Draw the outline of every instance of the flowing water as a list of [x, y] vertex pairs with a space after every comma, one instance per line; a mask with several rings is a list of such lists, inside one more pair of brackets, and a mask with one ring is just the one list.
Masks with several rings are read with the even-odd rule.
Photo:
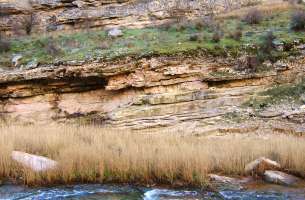
[[0, 199], [13, 200], [58, 200], [62, 199], [73, 200], [160, 200], [177, 200], [181, 199], [190, 200], [204, 199], [211, 200], [284, 200], [288, 199], [295, 200], [305, 200], [305, 188], [289, 188], [277, 186], [263, 185], [265, 186], [257, 186], [254, 188], [249, 188], [246, 190], [224, 190], [217, 192], [206, 192], [194, 189], [185, 189], [181, 190], [160, 188], [146, 188], [129, 186], [113, 185], [102, 185], [96, 184], [94, 185], [79, 185], [59, 187], [43, 188], [28, 188], [20, 186], [10, 185], [5, 185], [0, 187]]

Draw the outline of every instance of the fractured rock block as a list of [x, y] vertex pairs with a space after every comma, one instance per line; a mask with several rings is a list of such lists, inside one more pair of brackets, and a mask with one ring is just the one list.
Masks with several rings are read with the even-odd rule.
[[260, 158], [255, 160], [251, 162], [245, 166], [245, 171], [247, 174], [251, 174], [262, 175], [264, 174], [266, 170], [272, 170], [279, 169], [281, 168], [280, 164], [275, 161], [269, 159], [264, 157], [262, 157]]

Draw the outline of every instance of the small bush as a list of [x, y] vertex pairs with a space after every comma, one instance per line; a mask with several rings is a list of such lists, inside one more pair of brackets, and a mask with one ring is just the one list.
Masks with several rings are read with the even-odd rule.
[[260, 62], [257, 56], [245, 56], [241, 58], [240, 58], [237, 63], [236, 70], [238, 71], [242, 71], [246, 72], [251, 73], [257, 72], [261, 63]]
[[205, 23], [203, 21], [199, 20], [197, 21], [195, 21], [194, 26], [195, 24], [195, 28], [198, 30], [202, 30], [205, 26]]
[[290, 25], [292, 30], [298, 31], [305, 30], [305, 11], [303, 10], [299, 10], [295, 11], [292, 15]]
[[294, 47], [294, 43], [290, 42], [284, 42], [283, 51], [287, 52], [292, 50]]
[[274, 44], [274, 40], [277, 38], [274, 36], [272, 31], [269, 31], [262, 37], [260, 43], [259, 43], [256, 51], [253, 55], [249, 55], [241, 57], [238, 61], [237, 65], [236, 70], [241, 71], [252, 73], [257, 72], [263, 70], [267, 70], [263, 68], [262, 67], [262, 63], [267, 60], [270, 60], [271, 62], [275, 62], [277, 58], [276, 46]]
[[53, 37], [49, 38], [45, 46], [45, 49], [48, 54], [52, 56], [54, 56], [59, 55], [61, 51], [59, 47], [57, 45], [54, 39], [52, 38]]
[[212, 38], [212, 41], [217, 43], [221, 40], [223, 36], [223, 32], [218, 28], [217, 27], [214, 31]]
[[10, 49], [10, 42], [6, 41], [1, 41], [0, 39], [0, 52], [8, 52]]
[[276, 48], [273, 42], [276, 38], [273, 33], [272, 31], [268, 31], [270, 32], [266, 32], [268, 33], [262, 37], [262, 41], [260, 45], [260, 50], [264, 53], [268, 54], [273, 50]]
[[220, 32], [215, 32], [212, 37], [212, 41], [218, 43], [221, 39], [222, 38], [221, 34], [218, 33]]
[[9, 41], [4, 41], [2, 37], [0, 35], [0, 52], [6, 52], [10, 50], [11, 45]]
[[196, 29], [199, 30], [200, 30], [204, 28], [213, 29], [217, 26], [216, 23], [212, 17], [206, 17], [195, 21], [194, 24]]
[[199, 35], [197, 34], [192, 34], [189, 38], [190, 41], [199, 41], [200, 39]]
[[263, 17], [262, 12], [257, 9], [253, 8], [255, 9], [252, 9], [245, 15], [243, 20], [247, 23], [252, 25], [253, 24], [258, 24], [262, 21]]
[[32, 31], [34, 23], [34, 15], [32, 14], [24, 18], [24, 25], [23, 23], [25, 31], [27, 35], [30, 35]]
[[191, 25], [186, 21], [180, 21], [182, 22], [178, 22], [174, 27], [176, 30], [176, 31], [180, 32], [185, 30]]
[[237, 41], [241, 41], [239, 40], [241, 39], [243, 34], [242, 31], [243, 30], [238, 29], [232, 33], [229, 34], [229, 38], [233, 39]]
[[30, 35], [32, 32], [34, 24], [34, 16], [33, 14], [29, 14], [31, 15], [24, 16], [22, 20], [18, 21], [18, 20], [13, 21], [11, 27], [12, 25], [12, 30], [15, 36], [22, 36], [26, 34], [26, 35]]
[[230, 38], [234, 39], [235, 40], [239, 41], [243, 35], [243, 30], [244, 28], [242, 24], [240, 22], [239, 26], [238, 24], [235, 30], [229, 34]]
[[260, 62], [264, 62], [265, 60], [269, 60], [272, 62], [276, 62], [277, 56], [276, 47], [274, 43], [274, 41], [276, 38], [273, 33], [274, 32], [270, 31], [262, 37], [261, 40], [260, 45], [259, 43], [257, 55], [259, 58]]
[[168, 22], [164, 23], [158, 26], [159, 28], [164, 30], [167, 31], [173, 26], [173, 22]]
[[183, 23], [175, 23], [171, 24], [162, 26], [163, 29], [167, 31], [174, 31], [181, 32], [187, 29], [188, 25]]

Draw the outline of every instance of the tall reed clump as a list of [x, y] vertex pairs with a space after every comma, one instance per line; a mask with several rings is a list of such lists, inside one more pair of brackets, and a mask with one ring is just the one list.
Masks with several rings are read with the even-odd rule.
[[[57, 126], [42, 127], [34, 126], [12, 126], [8, 127], [0, 127], [0, 177], [21, 180], [26, 184], [62, 184], [79, 182], [88, 183], [107, 183], [105, 182], [148, 184], [156, 183], [163, 184], [173, 184], [178, 183], [186, 185], [204, 186], [207, 182], [207, 173], [218, 173], [226, 175], [243, 175], [245, 164], [261, 156], [265, 156], [278, 161], [286, 168], [301, 175], [305, 176], [305, 139], [291, 136], [283, 136], [275, 135], [269, 140], [260, 139], [256, 137], [223, 139], [209, 139], [204, 137], [184, 136], [171, 133], [165, 134], [152, 133], [152, 134], [135, 133], [124, 131], [105, 129], [94, 127]], [[59, 162], [58, 169], [42, 173], [35, 173], [13, 161], [10, 155], [13, 149], [39, 155], [46, 156]]]

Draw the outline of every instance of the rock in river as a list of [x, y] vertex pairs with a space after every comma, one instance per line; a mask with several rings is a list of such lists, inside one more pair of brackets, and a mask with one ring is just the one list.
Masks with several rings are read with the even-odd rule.
[[210, 174], [209, 177], [212, 181], [223, 183], [235, 184], [239, 184], [239, 181], [236, 179], [229, 177], [221, 176], [214, 174]]
[[238, 190], [242, 189], [242, 184], [245, 183], [249, 182], [252, 180], [247, 177], [240, 179], [223, 176], [218, 175], [214, 174], [209, 174], [209, 178], [212, 183], [219, 188], [225, 189], [229, 189]]
[[275, 171], [267, 170], [269, 171], [265, 171], [264, 176], [264, 180], [269, 183], [279, 184], [281, 185], [292, 186], [296, 184], [299, 180], [297, 177], [290, 175], [279, 171]]

